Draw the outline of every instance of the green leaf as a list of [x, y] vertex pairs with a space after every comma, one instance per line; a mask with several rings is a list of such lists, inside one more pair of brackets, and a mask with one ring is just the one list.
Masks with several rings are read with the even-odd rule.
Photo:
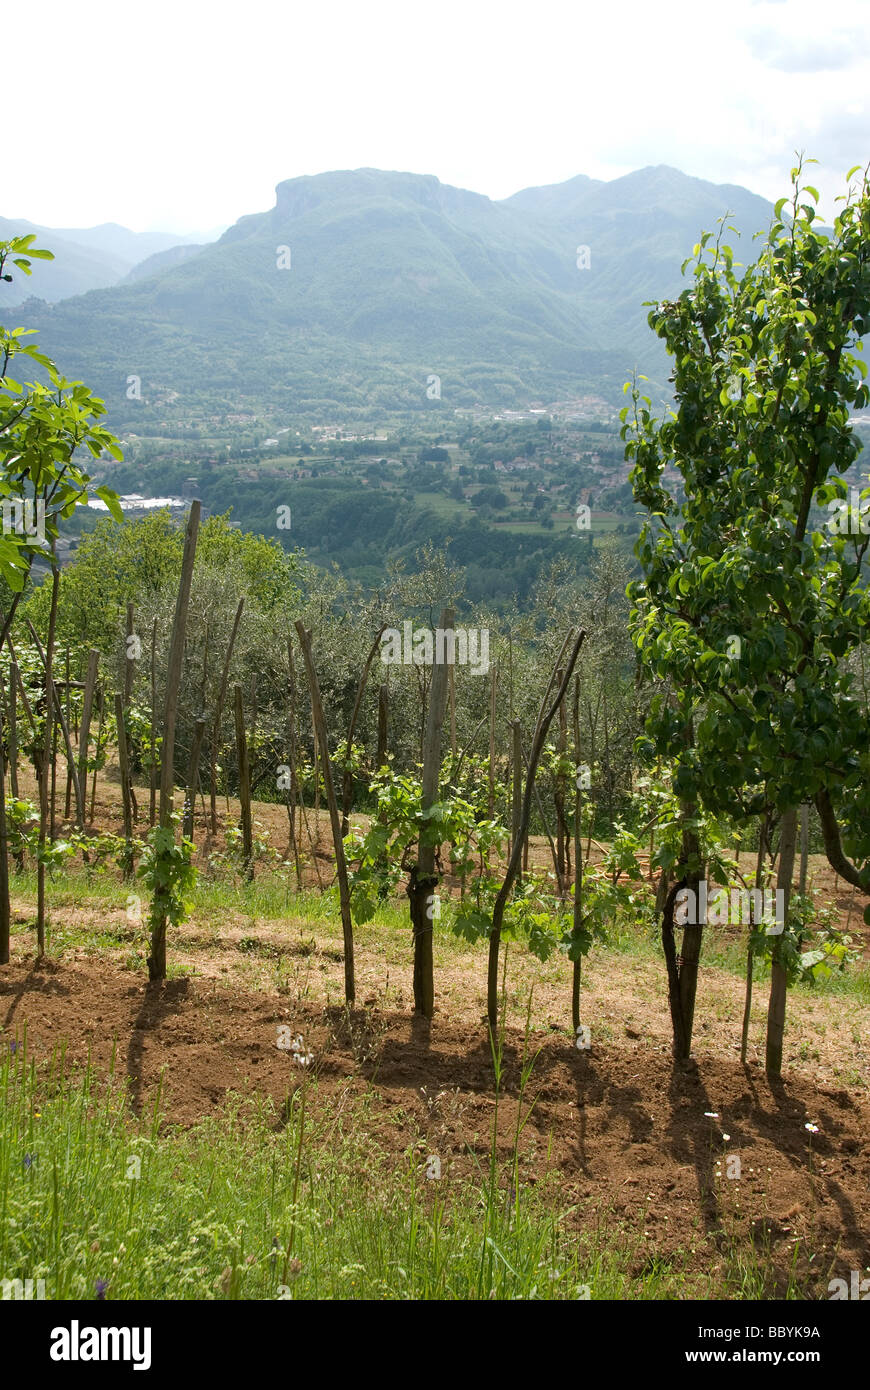
[[101, 486], [96, 489], [96, 495], [106, 504], [113, 519], [119, 523], [123, 523], [124, 518], [123, 513], [117, 493], [105, 486]]

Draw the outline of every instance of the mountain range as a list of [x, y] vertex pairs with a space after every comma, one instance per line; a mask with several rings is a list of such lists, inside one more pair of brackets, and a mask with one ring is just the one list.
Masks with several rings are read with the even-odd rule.
[[[527, 189], [499, 201], [416, 174], [363, 169], [299, 177], [278, 184], [272, 210], [243, 216], [210, 245], [155, 246], [117, 283], [50, 304], [32, 296], [15, 312], [14, 321], [39, 330], [39, 343], [70, 377], [82, 377], [108, 402], [112, 425], [133, 428], [171, 420], [215, 422], [237, 411], [263, 412], [274, 420], [303, 416], [329, 418], [346, 411], [371, 420], [395, 411], [444, 411], [473, 406], [518, 406], [594, 394], [614, 403], [635, 368], [664, 390], [668, 368], [660, 345], [647, 327], [645, 302], [680, 292], [680, 266], [700, 236], [726, 214], [743, 235], [745, 260], [751, 258], [748, 239], [769, 224], [773, 205], [740, 186], [714, 184], [656, 165], [607, 182], [581, 176], [556, 185]], [[72, 274], [71, 232], [42, 239]], [[106, 238], [106, 258], [120, 253]]]
[[0, 217], [0, 240], [33, 233], [37, 236], [34, 244], [54, 251], [55, 261], [33, 261], [31, 277], [17, 276], [13, 283], [0, 283], [0, 310], [8, 311], [32, 296], [53, 303], [100, 288], [117, 284], [144, 262], [150, 262], [153, 257], [177, 249], [186, 249], [186, 243], [196, 241], [174, 233], [152, 232], [137, 233], [115, 223], [108, 223], [86, 229], [53, 229], [26, 220]]

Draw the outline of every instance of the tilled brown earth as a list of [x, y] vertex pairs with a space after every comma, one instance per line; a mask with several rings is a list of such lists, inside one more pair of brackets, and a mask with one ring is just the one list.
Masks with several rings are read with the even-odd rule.
[[[738, 1058], [706, 1052], [686, 1067], [675, 1067], [665, 1047], [643, 1039], [576, 1049], [569, 1034], [553, 1032], [530, 1039], [537, 1056], [523, 1102], [523, 1115], [532, 1107], [520, 1139], [521, 1177], [531, 1184], [550, 1173], [576, 1210], [572, 1219], [582, 1227], [613, 1220], [641, 1232], [647, 1261], [679, 1250], [702, 1265], [728, 1240], [771, 1260], [781, 1294], [793, 1266], [806, 1293], [827, 1298], [827, 1280], [870, 1265], [870, 1108], [865, 1091], [854, 1095], [799, 1073], [773, 1088], [757, 1063], [743, 1069]], [[215, 978], [184, 978], [149, 987], [138, 973], [85, 959], [0, 966], [0, 1046], [26, 1035], [29, 1054], [46, 1058], [63, 1043], [70, 1065], [88, 1060], [107, 1072], [113, 1057], [128, 1077], [133, 1110], [144, 1113], [161, 1082], [166, 1121], [188, 1126], [222, 1106], [228, 1091], [269, 1093], [280, 1106], [304, 1077], [290, 1053], [277, 1047], [282, 1026], [302, 1035], [314, 1058], [309, 1105], [312, 1116], [345, 1095], [351, 1104], [366, 1097], [365, 1125], [373, 1143], [397, 1159], [415, 1144], [421, 1157], [438, 1154], [445, 1177], [468, 1175], [489, 1151], [495, 1109], [492, 1061], [483, 1026], [435, 1019], [434, 1024], [374, 1006], [346, 1012], [264, 990], [247, 991]], [[508, 1028], [497, 1128], [500, 1156], [513, 1152], [523, 1032]]]

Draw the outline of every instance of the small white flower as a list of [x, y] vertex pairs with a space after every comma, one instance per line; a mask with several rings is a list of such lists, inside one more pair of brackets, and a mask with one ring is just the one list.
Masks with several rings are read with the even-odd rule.
[[804, 1127], [811, 1133], [819, 1133], [819, 1127], [812, 1123], [806, 1123]]
[[730, 1139], [730, 1135], [726, 1133], [722, 1132], [722, 1137], [723, 1141], [728, 1142]]
[[714, 1118], [719, 1118], [718, 1112], [704, 1112], [705, 1117]]

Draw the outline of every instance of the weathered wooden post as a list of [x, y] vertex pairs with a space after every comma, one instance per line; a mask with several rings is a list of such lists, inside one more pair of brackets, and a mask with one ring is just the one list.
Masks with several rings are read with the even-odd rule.
[[83, 708], [79, 739], [78, 771], [82, 800], [79, 808], [79, 829], [84, 831], [84, 817], [86, 809], [87, 785], [87, 765], [93, 704], [100, 655], [98, 650], [90, 649], [85, 686]]
[[791, 807], [782, 814], [780, 837], [780, 858], [777, 882], [777, 901], [782, 907], [782, 923], [773, 945], [771, 963], [771, 989], [769, 998], [765, 1069], [769, 1077], [777, 1078], [781, 1075], [787, 992], [787, 973], [782, 951], [784, 934], [787, 926], [792, 884], [797, 834], [797, 808]]
[[338, 808], [328, 755], [327, 731], [311, 644], [311, 634], [300, 619], [295, 625], [304, 658], [310, 691], [315, 732], [320, 743], [323, 780], [328, 803], [336, 863], [344, 942], [344, 968], [346, 1001], [349, 1005], [355, 1001], [354, 945], [347, 869]]
[[130, 772], [126, 731], [124, 720], [124, 700], [122, 694], [116, 693], [114, 699], [118, 744], [118, 754], [121, 780], [122, 810], [126, 851], [123, 878], [130, 879], [133, 871], [132, 840], [133, 823], [130, 790]]
[[495, 1034], [498, 1018], [498, 973], [501, 931], [505, 908], [519, 868], [522, 852], [522, 843], [528, 827], [534, 790], [534, 779], [549, 727], [564, 696], [586, 634], [581, 628], [575, 636], [573, 647], [563, 673], [563, 678], [552, 703], [548, 709], [545, 703], [554, 682], [556, 671], [561, 666], [562, 656], [570, 641], [570, 634], [565, 643], [547, 687], [538, 717], [529, 759], [523, 799], [519, 836], [512, 849], [505, 877], [494, 904], [490, 937], [487, 982], [487, 1015], [490, 1028]]
[[[520, 834], [522, 803], [522, 790], [523, 758], [520, 721], [515, 719], [511, 723], [512, 735], [512, 802], [511, 825], [511, 851], [518, 841]], [[518, 868], [517, 881], [521, 883], [522, 871]]]
[[[195, 499], [191, 505], [186, 532], [181, 574], [170, 646], [164, 713], [159, 815], [161, 829], [172, 829], [175, 729], [191, 586], [200, 518], [201, 504]], [[166, 976], [166, 939], [168, 903], [166, 891], [158, 887], [155, 891], [152, 918], [151, 950], [148, 962], [150, 981], [164, 980]]]
[[206, 723], [205, 717], [201, 716], [195, 721], [193, 742], [188, 772], [182, 831], [183, 839], [193, 840], [194, 827], [195, 803], [198, 784], [199, 764]]
[[151, 827], [155, 826], [157, 811], [156, 801], [157, 787], [157, 764], [156, 741], [157, 716], [156, 709], [157, 700], [156, 689], [156, 656], [157, 634], [157, 619], [155, 615], [152, 626], [150, 678], [151, 682], [151, 727], [150, 731], [151, 747], [151, 761], [149, 781], [149, 822]]
[[222, 671], [215, 710], [210, 751], [210, 820], [212, 838], [217, 832], [216, 796], [217, 792], [217, 763], [220, 740], [221, 723], [232, 655], [244, 605], [244, 598], [241, 598], [237, 607]]
[[382, 683], [379, 688], [377, 751], [376, 759], [378, 771], [387, 765], [388, 751], [389, 697], [389, 688], [387, 683]]
[[60, 573], [52, 551], [53, 566], [50, 610], [45, 659], [45, 706], [43, 744], [41, 755], [39, 785], [40, 811], [39, 844], [40, 851], [37, 868], [37, 956], [42, 957], [45, 952], [45, 864], [41, 853], [44, 849], [48, 830], [49, 808], [49, 766], [51, 754], [53, 719], [54, 685], [52, 674]]
[[7, 838], [5, 772], [3, 746], [3, 712], [0, 708], [0, 965], [8, 964], [10, 959], [10, 910], [8, 864], [8, 849]]
[[[412, 866], [407, 890], [414, 941], [413, 985], [415, 1010], [431, 1021], [434, 1011], [434, 971], [433, 942], [434, 890], [438, 882], [435, 870], [436, 844], [424, 843], [421, 836], [416, 865]], [[441, 739], [447, 701], [447, 633], [453, 643], [454, 609], [446, 608], [441, 615], [440, 628], [444, 633], [442, 659], [438, 660], [439, 650], [437, 640], [433, 655], [435, 660], [431, 684], [424, 744], [421, 807], [424, 813], [438, 801], [441, 761]]]
[[234, 684], [234, 713], [239, 785], [239, 792], [243, 846], [243, 860], [246, 878], [251, 881], [254, 876], [250, 775], [241, 686]]

